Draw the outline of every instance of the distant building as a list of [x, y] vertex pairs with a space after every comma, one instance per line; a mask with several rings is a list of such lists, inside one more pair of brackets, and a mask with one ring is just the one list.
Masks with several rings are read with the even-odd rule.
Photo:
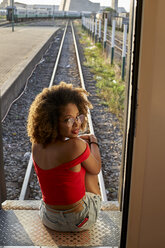
[[117, 11], [116, 12], [118, 11], [118, 0], [112, 0], [111, 4], [111, 8], [112, 8]]
[[59, 10], [66, 11], [85, 11], [98, 12], [100, 9], [100, 4], [98, 3], [94, 3], [88, 0], [61, 0], [61, 4], [60, 5]]
[[[28, 6], [26, 4], [17, 2], [14, 2], [14, 6], [16, 7], [25, 8]], [[9, 5], [12, 6], [12, 4]]]
[[[0, 7], [7, 8], [5, 7], [12, 6], [12, 0], [3, 0], [1, 4], [0, 3]], [[14, 6], [16, 4], [14, 1]]]
[[[14, 2], [14, 6], [18, 8], [22, 8], [35, 9], [41, 9], [49, 11], [58, 11], [59, 9], [59, 5], [36, 5], [38, 4], [33, 5], [29, 5], [22, 3], [18, 2]], [[2, 1], [5, 2], [5, 8], [8, 6], [12, 6], [12, 0], [6, 0]]]
[[3, 0], [1, 4], [0, 3], [0, 8], [4, 8], [5, 10], [6, 7], [10, 5], [10, 0]]
[[126, 9], [123, 7], [118, 7], [118, 11], [119, 15], [121, 13], [127, 13]]

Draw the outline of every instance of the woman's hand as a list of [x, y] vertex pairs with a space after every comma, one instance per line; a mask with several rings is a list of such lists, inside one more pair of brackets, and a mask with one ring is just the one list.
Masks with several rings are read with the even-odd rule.
[[80, 135], [79, 138], [80, 138], [87, 142], [88, 144], [90, 141], [90, 134], [82, 134], [84, 135]]
[[90, 135], [90, 141], [88, 142], [96, 142], [97, 144], [97, 139], [95, 135], [91, 134]]
[[84, 135], [80, 135], [79, 138], [80, 138], [87, 142], [88, 143], [93, 142], [97, 142], [97, 139], [95, 135], [91, 134], [82, 134]]

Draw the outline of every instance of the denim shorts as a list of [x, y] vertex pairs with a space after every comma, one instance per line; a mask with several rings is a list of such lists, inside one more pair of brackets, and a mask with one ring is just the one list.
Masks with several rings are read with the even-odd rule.
[[97, 221], [98, 214], [101, 207], [101, 196], [88, 192], [87, 191], [85, 195], [82, 199], [83, 206], [83, 210], [80, 212], [75, 212], [67, 213], [67, 212], [73, 210], [71, 209], [62, 211], [60, 210], [55, 210], [50, 208], [46, 206], [42, 199], [39, 214], [42, 221], [45, 226], [56, 231], [69, 232], [77, 232], [87, 230]]

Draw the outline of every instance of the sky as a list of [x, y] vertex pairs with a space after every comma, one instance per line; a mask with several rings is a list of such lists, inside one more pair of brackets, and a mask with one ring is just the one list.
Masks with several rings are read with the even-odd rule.
[[[15, 2], [19, 2], [29, 4], [45, 4], [49, 5], [50, 4], [59, 5], [61, 1], [62, 0], [14, 0]], [[121, 7], [125, 7], [126, 10], [129, 11], [130, 0], [118, 0], [118, 6]], [[111, 0], [89, 0], [92, 2], [97, 2], [101, 4], [99, 5], [106, 6], [110, 6], [111, 2]], [[0, 0], [0, 4], [2, 1], [4, 0]]]

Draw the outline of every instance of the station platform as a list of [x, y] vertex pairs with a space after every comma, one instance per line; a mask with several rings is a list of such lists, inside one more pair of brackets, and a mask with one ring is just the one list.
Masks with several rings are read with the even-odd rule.
[[89, 230], [76, 233], [70, 232], [58, 232], [51, 230], [43, 225], [40, 220], [38, 212], [40, 201], [28, 201], [7, 201], [2, 204], [2, 210], [0, 210], [0, 247], [17, 247], [21, 247], [25, 246], [32, 247], [65, 247], [105, 247], [118, 248], [120, 243], [121, 212], [117, 210], [117, 203], [109, 202], [103, 203], [98, 219], [95, 225]]
[[9, 105], [18, 95], [20, 91], [23, 87], [27, 79], [36, 63], [40, 60], [43, 54], [46, 50], [55, 33], [58, 29], [58, 27], [36, 27], [20, 26], [16, 26], [13, 33], [11, 27], [0, 27], [1, 38], [0, 39], [0, 89], [2, 100], [2, 118], [5, 113]]

